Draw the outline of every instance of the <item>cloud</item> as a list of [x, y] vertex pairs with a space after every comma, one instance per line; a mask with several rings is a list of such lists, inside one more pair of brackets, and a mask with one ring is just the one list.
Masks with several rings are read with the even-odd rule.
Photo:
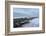
[[13, 11], [13, 15], [14, 17], [17, 16], [15, 17], [20, 16], [38, 16], [39, 14], [39, 9], [37, 8], [14, 8]]

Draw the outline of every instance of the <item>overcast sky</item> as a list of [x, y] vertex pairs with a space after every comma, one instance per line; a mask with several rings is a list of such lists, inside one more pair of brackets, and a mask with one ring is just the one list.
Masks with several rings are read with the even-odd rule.
[[39, 9], [37, 8], [13, 8], [13, 17], [19, 17], [30, 16], [34, 16], [38, 17], [39, 13]]

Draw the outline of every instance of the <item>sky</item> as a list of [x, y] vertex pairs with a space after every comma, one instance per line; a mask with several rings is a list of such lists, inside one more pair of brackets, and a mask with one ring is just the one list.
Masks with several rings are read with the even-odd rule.
[[13, 17], [23, 17], [25, 16], [30, 17], [28, 16], [33, 17], [38, 17], [39, 15], [39, 8], [13, 8]]

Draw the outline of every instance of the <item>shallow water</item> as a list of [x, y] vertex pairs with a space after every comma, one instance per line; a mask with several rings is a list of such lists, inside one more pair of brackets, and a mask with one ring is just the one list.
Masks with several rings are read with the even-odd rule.
[[39, 20], [40, 19], [36, 18], [32, 20], [31, 19], [29, 23], [22, 25], [22, 27], [39, 27]]

